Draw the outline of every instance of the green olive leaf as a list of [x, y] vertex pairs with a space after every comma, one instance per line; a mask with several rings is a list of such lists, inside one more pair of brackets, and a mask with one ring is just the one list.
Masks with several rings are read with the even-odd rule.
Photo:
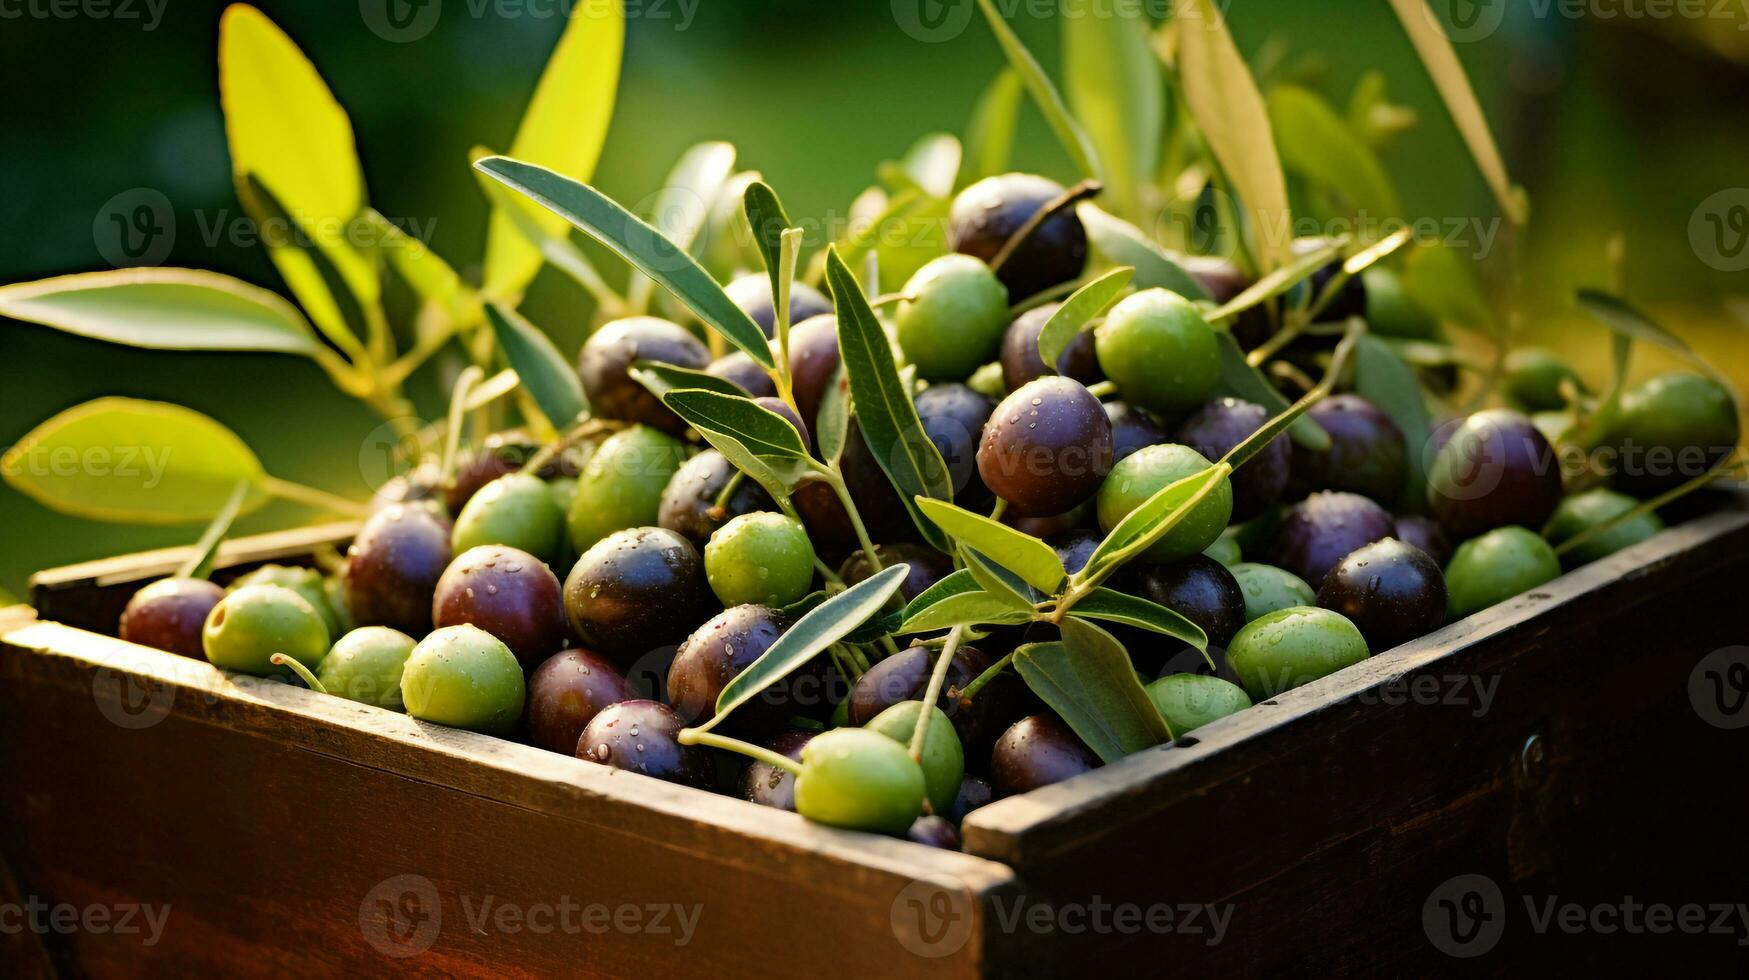
[[912, 186], [916, 186], [932, 197], [947, 199], [953, 195], [956, 177], [962, 164], [963, 149], [958, 137], [945, 133], [931, 133], [919, 139], [898, 163], [900, 173]]
[[1110, 572], [1145, 551], [1188, 517], [1192, 510], [1230, 476], [1233, 467], [1223, 462], [1161, 489], [1119, 522], [1098, 546], [1084, 568], [1071, 580], [1077, 583], [1102, 580]]
[[[508, 187], [476, 168], [475, 176], [484, 195], [496, 209], [494, 214], [506, 220], [507, 227], [519, 234], [538, 252], [538, 258], [562, 273], [590, 294], [605, 317], [614, 318], [624, 315], [624, 302], [607, 283], [588, 256], [569, 237], [569, 226], [561, 221], [558, 229], [549, 231], [547, 225], [538, 219], [547, 212], [536, 215], [536, 209]], [[476, 145], [470, 151], [470, 164], [496, 155], [493, 151]]]
[[791, 226], [790, 220], [774, 190], [762, 182], [756, 181], [748, 185], [743, 196], [743, 209], [770, 279], [772, 297], [779, 297], [782, 287], [782, 273], [783, 235]]
[[1380, 408], [1402, 431], [1410, 447], [1408, 484], [1403, 499], [1411, 501], [1422, 500], [1425, 491], [1427, 459], [1418, 448], [1427, 445], [1432, 429], [1431, 415], [1418, 377], [1415, 371], [1390, 344], [1369, 334], [1358, 339], [1355, 357], [1355, 392]]
[[996, 564], [993, 560], [974, 549], [961, 545], [959, 553], [972, 577], [988, 596], [1005, 603], [1014, 609], [1031, 615], [1034, 610], [1034, 604], [1043, 597], [1016, 575]]
[[836, 368], [822, 396], [816, 416], [814, 437], [820, 458], [829, 466], [837, 466], [840, 460], [848, 438], [848, 430], [852, 409], [850, 402], [849, 384], [841, 361]]
[[1102, 179], [1104, 175], [1095, 149], [1072, 115], [1060, 94], [1035, 58], [1011, 29], [992, 0], [976, 0], [1012, 67], [1024, 84], [1059, 142], [1083, 178]]
[[1016, 625], [1030, 621], [1034, 615], [1031, 610], [1018, 608], [1007, 598], [979, 590], [949, 596], [931, 604], [914, 615], [908, 615], [895, 633], [905, 635], [933, 632], [968, 625]]
[[798, 431], [787, 419], [756, 404], [748, 398], [699, 389], [674, 389], [663, 395], [664, 403], [691, 425], [732, 464], [756, 481], [776, 499], [788, 499], [795, 486], [814, 474], [814, 468]]
[[1040, 333], [1038, 345], [1042, 362], [1047, 365], [1055, 366], [1074, 339], [1089, 323], [1102, 314], [1112, 305], [1134, 277], [1134, 267], [1120, 267], [1086, 284], [1070, 296], [1049, 319]]
[[908, 619], [915, 616], [931, 606], [946, 599], [959, 595], [977, 592], [981, 589], [969, 570], [959, 569], [939, 580], [910, 601], [904, 611], [904, 617]]
[[701, 389], [739, 398], [752, 398], [751, 394], [732, 380], [703, 371], [657, 361], [638, 360], [627, 373], [660, 399], [672, 390], [691, 389]]
[[999, 522], [943, 501], [920, 497], [915, 501], [924, 514], [959, 544], [973, 549], [1012, 572], [1028, 585], [1046, 595], [1053, 595], [1060, 589], [1067, 574], [1057, 552], [1043, 541]]
[[[895, 633], [903, 621], [903, 610], [890, 610], [872, 618], [843, 638], [842, 642], [853, 644], [876, 642]], [[782, 608], [785, 617], [792, 622], [826, 602], [835, 593], [819, 590]]]
[[1281, 296], [1308, 279], [1320, 270], [1341, 258], [1349, 242], [1348, 236], [1339, 236], [1295, 259], [1261, 278], [1237, 296], [1208, 315], [1210, 322], [1219, 322], [1232, 319], [1240, 313]]
[[475, 167], [560, 215], [663, 286], [707, 324], [765, 368], [773, 368], [775, 363], [763, 331], [723, 290], [693, 257], [627, 210], [593, 188], [539, 166], [505, 157], [490, 157], [476, 162]]
[[1164, 137], [1166, 91], [1159, 62], [1150, 45], [1150, 24], [1140, 5], [1110, 5], [1098, 0], [1067, 0], [1062, 10], [1063, 67], [1067, 99], [1104, 167], [1105, 177], [1121, 212], [1134, 216], [1141, 212], [1143, 191], [1157, 176]]
[[380, 342], [381, 334], [369, 334], [380, 322], [380, 283], [377, 270], [352, 244], [348, 237], [357, 226], [348, 219], [346, 232], [318, 234], [311, 231], [307, 219], [291, 211], [256, 173], [244, 173], [237, 178], [237, 192], [248, 213], [254, 218], [271, 260], [319, 330], [345, 354], [356, 361], [365, 359], [365, 349], [358, 338], [368, 334]]
[[1076, 603], [1070, 614], [1070, 618], [1076, 617], [1114, 622], [1147, 630], [1184, 641], [1200, 651], [1206, 651], [1209, 641], [1206, 632], [1196, 624], [1175, 611], [1145, 599], [1100, 587]]
[[[684, 153], [658, 193], [650, 212], [652, 226], [665, 238], [682, 250], [692, 251], [716, 204], [734, 173], [737, 151], [733, 144], [722, 142], [706, 142], [693, 147]], [[627, 300], [632, 309], [641, 310], [648, 308], [656, 283], [647, 276], [636, 276], [628, 291]]]
[[[1286, 412], [1292, 404], [1267, 378], [1259, 367], [1250, 364], [1238, 341], [1228, 330], [1217, 330], [1216, 335], [1221, 357], [1222, 387], [1229, 395], [1255, 403], [1274, 413]], [[1291, 438], [1298, 444], [1315, 452], [1328, 452], [1332, 444], [1329, 434], [1313, 419], [1303, 416], [1289, 429]]]
[[1015, 654], [1013, 665], [1031, 690], [1049, 705], [1104, 762], [1111, 764], [1133, 754], [1172, 740], [1173, 735], [1141, 683], [1125, 648], [1107, 632], [1090, 622], [1069, 618], [1062, 623], [1063, 641], [1022, 646]]
[[206, 522], [223, 509], [239, 482], [251, 488], [242, 510], [251, 512], [267, 500], [270, 481], [256, 455], [232, 431], [206, 415], [172, 404], [114, 397], [95, 400], [60, 413], [27, 434], [0, 459], [0, 472], [10, 486], [58, 512], [104, 521], [155, 524]]
[[375, 228], [379, 250], [388, 266], [407, 283], [422, 304], [418, 333], [418, 344], [427, 349], [445, 342], [460, 328], [477, 323], [483, 318], [483, 305], [478, 293], [465, 284], [457, 272], [424, 242], [402, 230], [373, 209], [367, 209], [363, 217]]
[[1109, 264], [1132, 267], [1135, 286], [1139, 289], [1163, 288], [1192, 300], [1208, 300], [1208, 294], [1198, 282], [1162, 248], [1137, 227], [1103, 210], [1091, 202], [1081, 202], [1076, 210], [1086, 229], [1092, 249]]
[[725, 685], [716, 703], [716, 716], [698, 730], [709, 731], [735, 709], [801, 667], [834, 643], [842, 641], [853, 631], [877, 615], [898, 592], [909, 572], [909, 565], [901, 563], [889, 567], [825, 601], [801, 617], [754, 662]]
[[1402, 217], [1402, 205], [1394, 185], [1373, 150], [1360, 140], [1325, 98], [1300, 86], [1276, 85], [1268, 95], [1269, 118], [1287, 168], [1309, 180], [1338, 194], [1352, 211], [1378, 221]]
[[1580, 289], [1577, 294], [1577, 305], [1584, 311], [1619, 336], [1645, 342], [1664, 349], [1702, 367], [1706, 367], [1690, 345], [1678, 336], [1654, 321], [1647, 315], [1622, 298], [1594, 289]]
[[514, 311], [494, 302], [486, 306], [487, 315], [500, 349], [520, 380], [521, 385], [555, 429], [563, 432], [587, 411], [587, 403], [577, 374], [545, 333]]
[[1019, 75], [1011, 68], [1003, 68], [992, 81], [981, 96], [966, 129], [960, 171], [955, 182], [955, 189], [961, 189], [985, 178], [1008, 172], [1017, 129], [1021, 103], [1025, 90]]

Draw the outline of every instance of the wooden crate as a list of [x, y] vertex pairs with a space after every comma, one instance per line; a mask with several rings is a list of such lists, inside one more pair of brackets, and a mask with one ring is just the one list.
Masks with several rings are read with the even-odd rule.
[[[1576, 934], [1535, 926], [1546, 905], [1738, 903], [1749, 876], [1749, 840], [1737, 828], [1749, 733], [1702, 701], [1697, 663], [1749, 638], [1735, 616], [1749, 562], [1749, 501], [1732, 493], [1707, 514], [1526, 596], [1117, 765], [982, 809], [967, 819], [965, 855], [815, 826], [795, 816], [260, 680], [109, 638], [127, 594], [176, 565], [175, 551], [44, 572], [32, 590], [37, 608], [0, 611], [0, 907], [35, 899], [81, 908], [170, 907], [158, 940], [96, 928], [0, 934], [0, 954], [20, 972], [94, 974], [375, 972], [806, 976], [1047, 975], [1090, 968], [1225, 975], [1511, 971], [1550, 966], [1683, 971], [1741, 966], [1749, 924], [1732, 934]], [[227, 569], [297, 559], [350, 533], [337, 526], [236, 542], [221, 555]]]

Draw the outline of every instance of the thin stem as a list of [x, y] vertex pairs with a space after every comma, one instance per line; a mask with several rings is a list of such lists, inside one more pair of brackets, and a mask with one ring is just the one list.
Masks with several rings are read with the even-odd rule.
[[330, 693], [306, 666], [297, 660], [282, 653], [274, 653], [270, 658], [270, 662], [275, 665], [288, 667], [315, 692], [326, 695]]
[[876, 551], [876, 546], [871, 539], [861, 516], [841, 474], [835, 470], [823, 466], [819, 467], [847, 514], [860, 547], [865, 554], [871, 575], [876, 574], [884, 569]]
[[367, 505], [306, 485], [270, 476], [263, 476], [260, 486], [262, 490], [272, 496], [304, 505], [313, 509], [331, 511], [351, 517], [363, 518], [369, 516], [370, 510]]
[[778, 279], [779, 289], [775, 298], [776, 306], [777, 366], [773, 376], [780, 399], [800, 416], [793, 392], [793, 372], [790, 360], [790, 333], [792, 313], [792, 291], [803, 234], [801, 230], [791, 228], [781, 233]]
[[251, 486], [246, 480], [237, 484], [232, 493], [196, 544], [192, 555], [177, 571], [176, 576], [182, 578], [209, 578], [218, 549], [231, 527]]
[[1000, 522], [1007, 511], [1008, 505], [1008, 501], [1002, 497], [997, 497], [990, 516], [990, 520]]
[[1015, 652], [1011, 651], [994, 663], [959, 692], [960, 699], [968, 701], [974, 699], [979, 692], [999, 675], [1012, 663]]
[[1088, 386], [1088, 392], [1098, 399], [1104, 399], [1118, 394], [1118, 388], [1114, 382], [1107, 380]]
[[537, 473], [556, 458], [577, 445], [603, 433], [616, 430], [621, 427], [620, 423], [597, 419], [586, 418], [534, 454], [520, 472], [527, 474]]
[[700, 745], [737, 753], [798, 776], [802, 770], [801, 764], [781, 754], [750, 743], [702, 730], [689, 728], [681, 731], [676, 739], [683, 745]]
[[1615, 518], [1594, 526], [1555, 547], [1556, 556], [1564, 556], [1592, 541], [1623, 526], [1664, 508], [1672, 503], [1725, 477], [1740, 474], [1744, 468], [1744, 463], [1731, 463], [1708, 472], [1645, 502]]
[[484, 376], [483, 370], [476, 365], [463, 370], [455, 383], [447, 418], [448, 424], [445, 447], [440, 471], [439, 486], [449, 486], [455, 475], [465, 417], [469, 410], [469, 394]]
[[960, 642], [964, 630], [964, 626], [955, 626], [938, 656], [923, 699], [923, 705], [910, 742], [909, 752], [914, 761], [921, 763], [929, 727], [934, 714], [934, 707], [945, 685], [946, 676]]
[[1006, 242], [989, 264], [992, 271], [998, 273], [1017, 251], [1027, 243], [1047, 221], [1065, 209], [1098, 195], [1103, 189], [1103, 185], [1095, 180], [1084, 180], [1047, 204], [1036, 213], [1013, 235]]

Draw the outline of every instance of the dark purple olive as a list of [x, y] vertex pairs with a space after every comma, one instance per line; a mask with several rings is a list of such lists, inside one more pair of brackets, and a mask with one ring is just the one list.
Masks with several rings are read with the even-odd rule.
[[368, 505], [373, 514], [394, 504], [419, 503], [448, 508], [438, 483], [440, 478], [439, 469], [435, 464], [424, 464], [407, 473], [393, 477], [377, 489]]
[[[730, 299], [758, 324], [768, 338], [773, 336], [776, 328], [776, 310], [769, 276], [765, 272], [741, 276], [724, 288]], [[833, 313], [833, 307], [830, 301], [816, 289], [802, 282], [792, 282], [790, 297], [790, 322], [793, 326], [813, 317]]]
[[1049, 536], [1046, 541], [1056, 552], [1068, 574], [1074, 575], [1083, 569], [1103, 539], [1092, 531], [1080, 530], [1072, 530]]
[[526, 670], [534, 668], [565, 645], [566, 623], [562, 587], [552, 571], [536, 557], [514, 548], [496, 545], [475, 547], [456, 557], [437, 582], [431, 613], [434, 628], [470, 624], [496, 637], [509, 648]]
[[1111, 423], [1098, 399], [1079, 383], [1062, 377], [1044, 377], [1030, 383], [1011, 393], [996, 409], [983, 433], [978, 454], [979, 471], [986, 485], [1019, 516], [1045, 516], [1065, 513], [1094, 495], [1111, 467], [1113, 455]]
[[[1244, 593], [1232, 572], [1219, 562], [1205, 556], [1197, 556], [1174, 564], [1150, 566], [1143, 573], [1139, 595], [1180, 614], [1203, 629], [1208, 636], [1211, 647], [1225, 649], [1246, 622]], [[1174, 642], [1165, 636], [1153, 636], [1163, 646], [1171, 646]]]
[[[739, 785], [739, 796], [747, 801], [795, 813], [794, 793], [795, 775], [788, 770], [755, 760], [744, 769]], [[764, 747], [799, 763], [803, 749], [816, 733], [792, 730], [782, 732], [764, 743]]]
[[[1045, 177], [1013, 173], [984, 179], [959, 192], [951, 205], [948, 234], [950, 249], [991, 262], [1037, 213], [1064, 194], [1064, 187]], [[1066, 207], [1045, 220], [1033, 235], [1010, 256], [998, 274], [1013, 301], [1019, 301], [1081, 276], [1089, 257], [1086, 230], [1073, 207]]]
[[[917, 532], [897, 493], [862, 436], [858, 422], [851, 418], [839, 467], [848, 489], [871, 536], [878, 541], [898, 541], [914, 539]], [[797, 486], [792, 501], [820, 552], [830, 555], [841, 555], [859, 544], [852, 523], [834, 491], [825, 482], [810, 480]]]
[[595, 716], [612, 704], [638, 699], [639, 695], [616, 665], [603, 656], [587, 649], [571, 649], [555, 654], [534, 670], [529, 679], [527, 689], [527, 720], [530, 739], [535, 745], [568, 755], [575, 754], [581, 734]]
[[684, 725], [672, 709], [658, 702], [645, 700], [629, 700], [603, 708], [586, 726], [576, 745], [576, 757], [607, 766], [702, 789], [711, 789], [715, 768], [709, 754], [702, 747], [682, 745], [677, 738]]
[[1053, 370], [1043, 363], [1039, 347], [1040, 336], [1044, 327], [1063, 304], [1053, 303], [1028, 311], [1013, 321], [1004, 336], [1000, 350], [1000, 362], [1006, 387], [1011, 391], [1040, 377], [1053, 374], [1061, 375], [1088, 385], [1103, 380], [1104, 376], [1097, 363], [1095, 338], [1092, 331], [1080, 331], [1059, 357]]
[[1369, 544], [1391, 537], [1395, 532], [1395, 523], [1391, 515], [1371, 499], [1354, 494], [1324, 492], [1314, 494], [1288, 511], [1279, 527], [1269, 563], [1293, 573], [1315, 589], [1320, 587], [1331, 570], [1351, 553]]
[[1144, 412], [1122, 401], [1108, 401], [1103, 406], [1111, 426], [1113, 446], [1113, 466], [1144, 448], [1169, 442], [1171, 438]]
[[[477, 448], [466, 451], [459, 459], [453, 482], [442, 491], [450, 516], [459, 515], [469, 500], [487, 484], [501, 477], [522, 470], [540, 450], [538, 443], [525, 433], [513, 431], [488, 435]], [[539, 469], [535, 475], [544, 480], [560, 477], [576, 478], [582, 468], [576, 453], [559, 453]]]
[[741, 351], [736, 351], [714, 361], [706, 370], [710, 375], [732, 382], [751, 395], [757, 397], [777, 395], [776, 385], [770, 374], [747, 354]]
[[961, 786], [953, 805], [945, 816], [956, 825], [962, 822], [966, 815], [990, 803], [994, 797], [990, 782], [978, 776], [968, 774], [962, 780]]
[[[1317, 318], [1319, 322], [1339, 322], [1355, 317], [1365, 317], [1367, 310], [1367, 292], [1362, 276], [1351, 276], [1339, 291], [1334, 299]], [[1341, 269], [1344, 260], [1340, 255], [1312, 275], [1310, 284], [1313, 299], [1322, 295]], [[1331, 243], [1329, 238], [1302, 238], [1294, 241], [1290, 247], [1295, 258], [1305, 256]]]
[[811, 426], [815, 426], [820, 404], [837, 375], [840, 360], [835, 316], [826, 315], [812, 318], [797, 324], [790, 334], [790, 357], [793, 391], [798, 407], [805, 421]]
[[655, 361], [693, 369], [705, 369], [710, 361], [709, 349], [690, 332], [671, 322], [651, 317], [636, 317], [603, 324], [584, 344], [579, 359], [579, 375], [588, 400], [599, 417], [646, 424], [676, 435], [685, 431], [687, 425], [627, 372], [640, 360]]
[[[1234, 398], [1220, 398], [1205, 405], [1182, 425], [1177, 441], [1195, 450], [1209, 460], [1220, 460], [1270, 421], [1270, 413], [1261, 405]], [[1232, 522], [1243, 523], [1252, 519], [1280, 500], [1287, 487], [1294, 450], [1286, 435], [1276, 438], [1262, 451], [1239, 468], [1231, 477], [1234, 497]]]
[[717, 510], [717, 501], [730, 482], [739, 472], [716, 449], [706, 449], [683, 464], [669, 481], [661, 496], [658, 521], [659, 526], [679, 533], [701, 548], [715, 531], [732, 518], [742, 514], [775, 509], [775, 505], [764, 489], [754, 480], [743, 478], [721, 510]]
[[804, 446], [812, 452], [813, 442], [810, 428], [790, 406], [775, 396], [761, 396], [754, 399], [754, 403], [788, 421], [797, 431]]
[[[952, 559], [927, 544], [906, 542], [889, 545], [877, 545], [875, 550], [883, 568], [902, 563], [909, 565], [909, 571], [900, 588], [900, 595], [907, 603], [955, 570]], [[838, 573], [846, 585], [855, 585], [867, 580], [874, 574], [863, 552], [858, 550], [842, 563]]]
[[[791, 624], [782, 613], [768, 606], [743, 605], [728, 609], [704, 623], [681, 644], [670, 667], [667, 682], [668, 698], [681, 718], [691, 725], [703, 724], [715, 715], [718, 698], [726, 685], [767, 651]], [[740, 737], [761, 738], [782, 729], [790, 717], [824, 715], [832, 710], [827, 697], [826, 658], [818, 657], [736, 709], [720, 726], [722, 732]]]
[[205, 579], [174, 577], [154, 582], [136, 592], [130, 599], [121, 616], [118, 634], [122, 640], [197, 659], [205, 660], [202, 636], [203, 626], [209, 613], [225, 595], [225, 590]]
[[[1255, 280], [1245, 275], [1234, 261], [1216, 256], [1180, 255], [1173, 258], [1208, 294], [1211, 300], [1218, 305], [1229, 303], [1255, 284]], [[1231, 332], [1244, 350], [1249, 351], [1263, 344], [1274, 333], [1275, 326], [1265, 304], [1257, 304], [1241, 312], [1232, 324]]]
[[1314, 406], [1307, 414], [1329, 434], [1332, 446], [1327, 452], [1316, 452], [1298, 444], [1292, 446], [1293, 496], [1303, 496], [1318, 490], [1350, 492], [1366, 496], [1389, 508], [1402, 498], [1409, 476], [1409, 446], [1400, 428], [1378, 407], [1358, 395], [1342, 394], [1327, 399]]
[[1444, 624], [1447, 614], [1448, 595], [1443, 572], [1433, 558], [1419, 548], [1392, 538], [1363, 547], [1347, 556], [1327, 577], [1317, 596], [1318, 605], [1343, 615], [1358, 627], [1372, 651], [1381, 652], [1434, 631]]
[[1102, 761], [1064, 723], [1052, 715], [1032, 715], [1017, 722], [997, 740], [992, 753], [991, 770], [993, 792], [999, 798], [1016, 795], [1071, 778], [1099, 767]]
[[579, 560], [563, 584], [566, 611], [577, 638], [625, 667], [650, 650], [677, 644], [720, 608], [709, 587], [699, 553], [689, 541], [673, 531], [657, 528], [636, 528], [618, 532], [593, 545]]
[[[938, 706], [952, 720], [968, 759], [978, 756], [1017, 715], [1024, 702], [1018, 677], [1007, 672], [996, 677], [969, 700], [954, 695], [991, 666], [991, 658], [974, 647], [963, 647], [956, 651]], [[853, 685], [848, 699], [847, 716], [851, 725], [861, 727], [885, 710], [904, 701], [917, 700], [924, 695], [939, 651], [915, 645], [876, 664]]]
[[346, 604], [356, 626], [387, 626], [418, 638], [432, 631], [432, 607], [438, 582], [451, 560], [450, 524], [422, 505], [399, 505], [384, 509], [366, 520], [349, 549], [345, 580]]
[[952, 481], [955, 503], [971, 509], [979, 509], [989, 501], [991, 494], [978, 474], [976, 457], [979, 439], [995, 407], [993, 402], [964, 384], [946, 383], [932, 386], [917, 396], [915, 404], [924, 432], [940, 451]]
[[1449, 564], [1453, 553], [1453, 548], [1447, 535], [1437, 522], [1428, 517], [1411, 516], [1397, 518], [1395, 537], [1426, 552], [1442, 568]]
[[1432, 515], [1456, 538], [1464, 541], [1500, 527], [1515, 526], [1540, 529], [1553, 515], [1564, 494], [1563, 475], [1551, 443], [1527, 417], [1509, 410], [1494, 410], [1474, 414], [1457, 427], [1436, 457], [1429, 472], [1428, 499]]
[[946, 850], [957, 851], [961, 846], [960, 835], [953, 824], [940, 816], [924, 816], [918, 818], [907, 833], [906, 838], [915, 843]]

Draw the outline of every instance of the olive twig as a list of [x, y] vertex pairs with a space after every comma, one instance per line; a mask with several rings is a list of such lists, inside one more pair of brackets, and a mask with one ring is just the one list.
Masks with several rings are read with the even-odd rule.
[[923, 708], [920, 712], [909, 747], [911, 758], [920, 764], [931, 720], [934, 713], [932, 709], [944, 688], [948, 670], [956, 653], [965, 627], [956, 625], [950, 633], [947, 640], [938, 656], [923, 699]]
[[682, 745], [700, 745], [724, 750], [740, 754], [798, 776], [802, 769], [801, 764], [781, 754], [756, 745], [711, 732], [688, 728], [678, 733], [677, 740]]
[[1119, 394], [1118, 389], [1114, 382], [1106, 380], [1088, 386], [1087, 391], [1096, 398], [1103, 399]]
[[1010, 651], [980, 674], [963, 688], [959, 691], [959, 698], [963, 701], [972, 701], [979, 692], [1005, 670], [1012, 663], [1014, 656], [1014, 651]]
[[351, 517], [363, 518], [369, 516], [370, 511], [367, 505], [306, 485], [270, 476], [263, 476], [260, 480], [261, 489], [270, 495], [316, 509], [331, 511]]
[[329, 693], [322, 684], [307, 667], [297, 660], [282, 653], [273, 653], [270, 658], [270, 662], [275, 665], [289, 667], [312, 691], [325, 695]]

